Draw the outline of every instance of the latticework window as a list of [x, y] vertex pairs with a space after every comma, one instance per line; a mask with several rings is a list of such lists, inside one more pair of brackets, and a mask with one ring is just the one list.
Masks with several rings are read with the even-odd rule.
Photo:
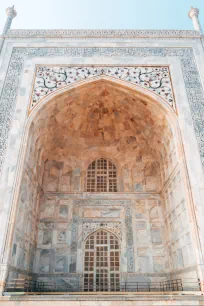
[[89, 192], [117, 192], [117, 172], [116, 167], [110, 160], [102, 158], [99, 159], [94, 161], [89, 165], [89, 166], [87, 170], [86, 185], [86, 191]]
[[120, 291], [120, 255], [119, 244], [118, 240], [114, 235], [107, 231], [103, 230], [99, 230], [89, 236], [85, 243], [84, 269], [84, 291]]

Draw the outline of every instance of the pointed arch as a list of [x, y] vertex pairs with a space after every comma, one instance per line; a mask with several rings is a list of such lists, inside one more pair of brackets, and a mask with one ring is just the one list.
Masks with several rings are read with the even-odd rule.
[[[70, 92], [70, 93], [79, 91], [81, 87], [86, 87], [88, 90], [90, 85], [105, 83], [111, 84], [110, 85], [120, 89], [126, 93], [132, 93], [135, 97], [139, 99], [141, 104], [145, 107], [150, 106], [156, 111], [160, 114], [165, 117], [171, 129], [175, 131], [174, 135], [178, 142], [180, 142], [182, 148], [182, 140], [180, 136], [179, 128], [176, 115], [168, 104], [160, 97], [158, 97], [153, 93], [145, 89], [128, 83], [124, 81], [118, 80], [114, 80], [109, 77], [98, 77], [97, 79], [91, 80], [90, 79], [70, 86], [66, 88], [60, 89], [60, 92], [54, 94], [47, 97], [39, 104], [33, 110], [29, 116], [27, 120], [22, 141], [21, 152], [20, 160], [18, 166], [19, 173], [17, 174], [17, 178], [15, 192], [15, 204], [13, 201], [13, 205], [14, 211], [11, 213], [14, 215], [16, 214], [15, 210], [17, 210], [17, 196], [19, 192], [23, 169], [23, 164], [25, 157], [30, 132], [37, 123], [41, 113], [47, 111], [50, 107], [54, 107], [58, 103], [65, 103], [63, 100], [63, 96], [66, 92]], [[8, 243], [11, 244], [12, 242], [12, 233], [8, 239]], [[12, 230], [14, 233], [15, 222], [12, 225]], [[138, 103], [137, 99], [135, 99], [135, 103]]]
[[150, 101], [150, 100], [155, 102], [155, 101], [167, 111], [170, 111], [172, 115], [176, 114], [174, 110], [172, 108], [167, 102], [167, 101], [157, 94], [156, 93], [149, 90], [136, 84], [109, 76], [101, 75], [103, 76], [95, 76], [91, 78], [80, 81], [78, 81], [75, 83], [69, 84], [63, 87], [62, 87], [40, 99], [39, 103], [37, 103], [35, 107], [29, 112], [29, 114], [27, 122], [29, 122], [33, 120], [37, 113], [41, 110], [48, 104], [52, 103], [55, 99], [56, 98], [69, 91], [73, 91], [79, 88], [83, 88], [84, 86], [88, 86], [95, 83], [102, 82], [108, 82], [108, 83], [133, 92], [137, 94], [138, 98], [146, 99], [144, 100], [148, 102]]

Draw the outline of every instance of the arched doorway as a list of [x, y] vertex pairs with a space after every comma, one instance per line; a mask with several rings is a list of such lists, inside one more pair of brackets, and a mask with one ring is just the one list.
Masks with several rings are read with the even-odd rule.
[[101, 229], [89, 235], [84, 244], [84, 291], [120, 291], [120, 250], [119, 241], [115, 235], [103, 229]]

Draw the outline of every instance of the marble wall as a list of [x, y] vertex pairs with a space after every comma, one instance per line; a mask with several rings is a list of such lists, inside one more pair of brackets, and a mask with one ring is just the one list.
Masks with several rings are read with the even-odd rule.
[[35, 255], [37, 236], [38, 209], [40, 200], [42, 193], [41, 189], [32, 171], [28, 167], [24, 172], [19, 197], [19, 202], [16, 219], [12, 250], [11, 259], [11, 265], [20, 269], [29, 271], [33, 271], [33, 263]]
[[[187, 192], [187, 188], [185, 184], [185, 178], [182, 172], [182, 164], [178, 162], [178, 157], [179, 155], [173, 139], [168, 146], [168, 153], [163, 161], [161, 168], [161, 175], [163, 184], [163, 188], [161, 193], [162, 197], [162, 207], [164, 220], [166, 241], [166, 245], [168, 252], [170, 270], [173, 275], [184, 268], [190, 266], [194, 267], [195, 265], [196, 259], [194, 250], [192, 246], [192, 242], [188, 205], [189, 197]], [[193, 267], [191, 277], [196, 277], [195, 269]], [[183, 275], [181, 271], [180, 276]]]
[[73, 211], [72, 206], [72, 200], [65, 200], [50, 196], [45, 195], [42, 199], [40, 207], [39, 218], [38, 231], [37, 248], [35, 262], [35, 272], [38, 273], [69, 273], [76, 272], [76, 254], [72, 254], [73, 249], [72, 238], [72, 228], [73, 224], [72, 215]]
[[[104, 199], [93, 205], [91, 201], [84, 203], [82, 185], [76, 189], [82, 192], [73, 194], [72, 185], [72, 173], [69, 169], [70, 184], [67, 191], [62, 190], [60, 182], [63, 171], [63, 162], [45, 162], [42, 189], [35, 180], [28, 177], [28, 165], [24, 175], [20, 196], [15, 235], [12, 256], [12, 265], [18, 269], [32, 271], [42, 277], [47, 277], [56, 274], [83, 273], [83, 248], [85, 236], [83, 229], [83, 223], [92, 230], [98, 230], [102, 221], [107, 224], [120, 223], [121, 230], [127, 231], [125, 208], [125, 201], [121, 204], [116, 193], [111, 196], [115, 203], [107, 205], [109, 196], [105, 193], [101, 194]], [[194, 264], [192, 252], [188, 215], [185, 202], [185, 190], [182, 184], [179, 169], [176, 174], [172, 177], [163, 192], [165, 202], [158, 192], [153, 195], [145, 192], [142, 197], [140, 193], [129, 193], [131, 210], [134, 262], [135, 281], [140, 274], [144, 275], [151, 274], [158, 278], [162, 273], [165, 278], [170, 271], [176, 271]], [[127, 236], [117, 233], [122, 239], [121, 257], [121, 272], [128, 273], [127, 262], [128, 258], [127, 251]], [[109, 229], [114, 232], [114, 227]], [[138, 157], [135, 162], [137, 165]], [[39, 187], [33, 190], [35, 186]]]
[[188, 266], [192, 266], [195, 265], [196, 258], [192, 243], [189, 214], [187, 208], [187, 199], [184, 185], [182, 181], [181, 173], [178, 168], [170, 179], [168, 183], [163, 192], [164, 198], [163, 204], [164, 206], [164, 215], [166, 235], [167, 244], [169, 252], [170, 266], [172, 271], [176, 271]]
[[165, 272], [169, 270], [168, 262], [167, 253], [165, 245], [166, 241], [165, 242], [164, 225], [162, 216], [161, 205], [161, 201], [159, 198], [149, 197], [148, 199], [144, 199], [139, 201], [136, 201], [134, 207], [134, 224], [133, 230], [135, 237], [135, 248], [136, 268], [136, 272], [140, 273], [144, 273]]
[[[140, 280], [164, 279], [170, 276], [170, 272], [181, 271], [194, 265], [192, 246], [187, 207], [188, 196], [181, 170], [182, 166], [171, 128], [163, 115], [156, 112], [155, 108], [146, 104], [142, 99], [138, 100], [130, 94], [108, 85], [94, 85], [57, 98], [49, 108], [42, 110], [31, 127], [19, 197], [11, 263], [13, 268], [31, 272], [42, 279], [52, 278], [63, 274], [64, 282], [71, 284], [70, 278], [75, 283], [79, 280], [83, 272], [84, 241], [89, 233], [100, 228], [104, 228], [116, 234], [121, 244], [121, 273], [123, 279]], [[86, 170], [90, 162], [100, 157], [109, 158], [115, 163], [117, 170], [118, 193], [86, 193]]]
[[[130, 153], [128, 157], [123, 155], [123, 157], [116, 153], [115, 158], [118, 157], [120, 165], [119, 167], [118, 184], [118, 191], [123, 192], [159, 192], [161, 189], [160, 165], [156, 157], [149, 154], [145, 154], [142, 156], [136, 156]], [[86, 169], [84, 169], [84, 165], [87, 161], [86, 153], [89, 156], [93, 154], [90, 149], [90, 152], [82, 152], [81, 160], [78, 158], [71, 157], [68, 165], [66, 160], [62, 161], [50, 160], [45, 162], [45, 171], [43, 177], [43, 190], [46, 192], [81, 192], [86, 191]], [[115, 148], [110, 145], [108, 149], [104, 149], [106, 156], [110, 153], [111, 156]], [[98, 156], [100, 159], [100, 152]]]

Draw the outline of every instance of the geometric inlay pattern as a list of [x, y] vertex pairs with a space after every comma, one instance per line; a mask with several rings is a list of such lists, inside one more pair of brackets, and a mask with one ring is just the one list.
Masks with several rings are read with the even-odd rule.
[[38, 103], [40, 99], [64, 86], [89, 78], [102, 75], [110, 76], [119, 79], [124, 80], [142, 87], [154, 92], [165, 100], [175, 111], [176, 108], [172, 88], [170, 74], [168, 67], [122, 67], [88, 67], [90, 66], [82, 67], [49, 67], [41, 66], [37, 68], [36, 77], [34, 82], [34, 86], [30, 111]]

